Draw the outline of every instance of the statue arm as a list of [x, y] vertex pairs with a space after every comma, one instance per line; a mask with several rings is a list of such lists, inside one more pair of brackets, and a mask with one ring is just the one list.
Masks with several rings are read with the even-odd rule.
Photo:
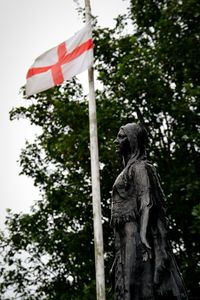
[[148, 194], [144, 194], [141, 199], [141, 203], [145, 203], [144, 208], [143, 206], [141, 210], [140, 225], [140, 235], [142, 243], [147, 247], [145, 248], [151, 249], [151, 248], [147, 239], [147, 231], [149, 220], [149, 213], [151, 206], [152, 205], [147, 205], [147, 203], [150, 203], [149, 198], [148, 200], [149, 196]]
[[138, 202], [140, 210], [140, 234], [141, 242], [147, 247], [145, 248], [151, 249], [147, 237], [148, 226], [149, 222], [149, 218], [150, 210], [152, 206], [152, 203], [150, 193], [150, 184], [148, 174], [146, 168], [144, 164], [140, 164], [142, 165], [138, 165], [135, 171], [135, 185], [137, 193]]

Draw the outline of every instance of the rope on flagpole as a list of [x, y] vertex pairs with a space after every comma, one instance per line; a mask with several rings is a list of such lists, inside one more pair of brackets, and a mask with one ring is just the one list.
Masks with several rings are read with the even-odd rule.
[[[100, 185], [99, 162], [98, 144], [97, 129], [96, 106], [95, 94], [94, 81], [94, 71], [92, 66], [88, 71], [89, 89], [89, 112], [90, 134], [90, 146], [91, 164], [92, 186], [93, 217], [94, 236], [95, 258], [96, 280], [96, 300], [105, 300], [105, 282], [104, 267], [103, 244], [103, 234], [102, 223], [101, 204]], [[90, 0], [85, 0], [86, 23], [92, 27], [91, 22], [91, 11]]]

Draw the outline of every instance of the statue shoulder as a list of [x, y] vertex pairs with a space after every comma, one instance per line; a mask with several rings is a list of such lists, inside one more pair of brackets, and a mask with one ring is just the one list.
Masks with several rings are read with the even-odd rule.
[[129, 178], [131, 177], [134, 182], [143, 182], [148, 180], [148, 170], [147, 163], [149, 163], [145, 160], [136, 160], [129, 168]]
[[132, 174], [136, 174], [135, 175], [142, 173], [146, 173], [148, 168], [148, 161], [146, 160], [137, 160], [133, 165], [132, 163], [131, 170]]
[[133, 179], [135, 181], [136, 181], [141, 184], [145, 184], [149, 186], [151, 185], [152, 181], [160, 182], [160, 178], [156, 168], [154, 164], [153, 166], [153, 163], [147, 160], [137, 160], [131, 167], [129, 171], [129, 173]]
[[155, 167], [150, 161], [146, 160], [138, 160], [129, 166], [127, 170], [128, 180], [136, 183], [139, 185], [144, 185], [149, 186], [151, 181], [150, 178], [157, 176], [157, 172]]

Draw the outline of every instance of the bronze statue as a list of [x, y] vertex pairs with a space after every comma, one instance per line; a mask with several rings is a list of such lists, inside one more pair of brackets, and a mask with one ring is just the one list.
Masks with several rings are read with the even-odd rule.
[[155, 168], [146, 158], [145, 143], [147, 136], [145, 129], [139, 124], [131, 123], [121, 127], [115, 141], [117, 150], [123, 157], [124, 168], [117, 178], [114, 184], [112, 194], [111, 222], [114, 229], [115, 239], [115, 260], [113, 265], [115, 285], [115, 300], [159, 300], [188, 299], [180, 273], [173, 256], [167, 237], [167, 224], [165, 212], [165, 197], [161, 188], [159, 176]]

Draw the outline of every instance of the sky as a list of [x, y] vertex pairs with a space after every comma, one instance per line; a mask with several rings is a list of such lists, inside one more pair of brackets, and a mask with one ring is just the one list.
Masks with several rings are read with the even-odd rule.
[[[29, 211], [35, 200], [40, 199], [39, 190], [33, 184], [33, 179], [20, 174], [20, 167], [18, 162], [21, 150], [25, 145], [25, 140], [33, 141], [35, 135], [40, 131], [35, 127], [31, 126], [28, 121], [23, 119], [12, 121], [9, 120], [9, 111], [13, 108], [19, 106], [27, 105], [27, 100], [22, 99], [19, 93], [20, 87], [24, 85], [27, 71], [35, 59], [44, 52], [61, 43], [71, 36], [83, 26], [82, 17], [77, 14], [77, 1], [83, 8], [84, 0], [64, 0], [0, 0], [0, 37], [1, 41], [0, 54], [0, 77], [1, 81], [0, 94], [0, 167], [0, 229], [4, 230], [4, 223], [7, 212], [7, 208], [11, 209], [14, 213], [25, 212]], [[103, 26], [113, 26], [114, 22], [113, 19], [119, 14], [123, 14], [126, 10], [127, 2], [122, 0], [91, 0], [92, 14], [98, 16], [99, 24]], [[83, 72], [79, 77], [84, 83], [87, 76], [87, 72]]]

